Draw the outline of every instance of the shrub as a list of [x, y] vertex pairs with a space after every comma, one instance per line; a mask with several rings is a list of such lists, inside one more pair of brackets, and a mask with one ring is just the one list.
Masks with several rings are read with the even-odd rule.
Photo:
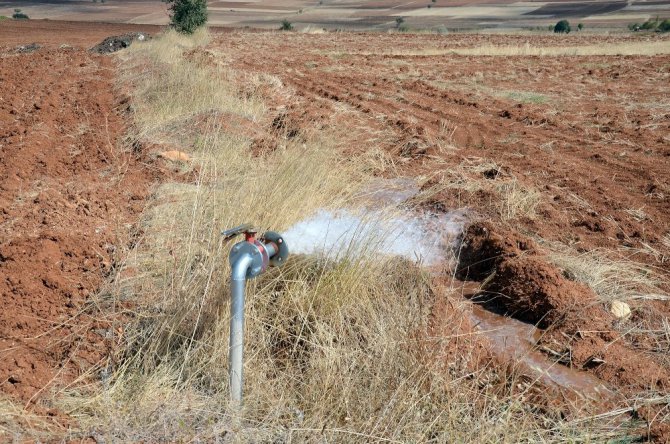
[[563, 33], [567, 34], [570, 33], [571, 29], [569, 22], [566, 20], [559, 20], [561, 21], [557, 22], [553, 29], [554, 33]]
[[632, 23], [627, 26], [630, 31], [638, 31], [642, 30], [662, 32], [670, 32], [670, 19], [664, 19], [662, 22], [658, 16], [654, 19], [650, 19], [641, 24], [637, 23]]
[[646, 21], [640, 26], [641, 31], [642, 30], [652, 30], [657, 28], [658, 26], [658, 20], [652, 20], [650, 19]]
[[281, 24], [280, 29], [280, 30], [285, 31], [290, 31], [294, 29], [294, 28], [291, 22], [290, 22], [286, 19], [284, 19]]
[[14, 13], [12, 16], [13, 19], [29, 19], [28, 15], [27, 15], [20, 10], [22, 9], [14, 9]]
[[203, 26], [207, 22], [208, 16], [206, 0], [164, 0], [169, 5], [171, 26], [181, 33], [186, 34], [193, 34], [197, 28]]
[[396, 25], [396, 27], [400, 28], [400, 27], [404, 22], [405, 21], [403, 17], [398, 17], [395, 19]]

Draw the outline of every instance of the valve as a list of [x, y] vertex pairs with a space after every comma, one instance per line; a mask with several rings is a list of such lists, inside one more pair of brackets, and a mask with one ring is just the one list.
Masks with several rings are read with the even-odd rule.
[[288, 248], [283, 238], [279, 233], [272, 231], [266, 231], [260, 239], [256, 238], [258, 231], [249, 224], [245, 224], [226, 230], [221, 233], [225, 240], [230, 240], [243, 233], [246, 240], [237, 243], [232, 248], [229, 256], [229, 260], [232, 265], [236, 263], [243, 257], [252, 257], [252, 264], [247, 268], [246, 279], [250, 279], [259, 275], [266, 270], [268, 266], [282, 266], [290, 254]]

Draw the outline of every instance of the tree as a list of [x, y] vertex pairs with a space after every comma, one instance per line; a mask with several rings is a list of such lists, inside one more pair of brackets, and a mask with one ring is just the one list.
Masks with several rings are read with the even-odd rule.
[[570, 33], [571, 29], [569, 22], [566, 20], [559, 20], [561, 21], [557, 22], [553, 29], [554, 33], [563, 33], [567, 34]]
[[640, 29], [645, 30], [653, 30], [657, 28], [658, 26], [658, 18], [656, 18], [656, 20], [649, 19], [643, 23], [640, 27]]
[[294, 29], [292, 23], [290, 22], [286, 19], [284, 19], [281, 24], [280, 29], [280, 30], [285, 31], [290, 31]]
[[163, 0], [169, 5], [171, 26], [181, 33], [188, 34], [192, 34], [198, 28], [204, 25], [208, 20], [207, 4], [206, 0]]
[[579, 23], [577, 26], [578, 30], [581, 31], [583, 30], [584, 26], [582, 23]]
[[404, 22], [405, 21], [403, 17], [398, 17], [395, 19], [396, 25], [396, 27], [400, 27]]

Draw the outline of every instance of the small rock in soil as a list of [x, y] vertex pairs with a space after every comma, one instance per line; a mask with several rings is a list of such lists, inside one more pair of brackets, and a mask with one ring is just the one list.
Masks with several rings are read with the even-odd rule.
[[626, 303], [621, 301], [616, 301], [616, 300], [611, 303], [610, 311], [615, 317], [620, 319], [629, 316], [631, 312], [630, 306]]

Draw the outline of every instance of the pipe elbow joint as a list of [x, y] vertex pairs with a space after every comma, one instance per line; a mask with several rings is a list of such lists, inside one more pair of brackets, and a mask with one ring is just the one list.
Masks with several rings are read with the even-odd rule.
[[244, 281], [247, 279], [249, 270], [253, 264], [254, 259], [251, 253], [245, 253], [238, 255], [233, 259], [231, 257], [231, 280]]

